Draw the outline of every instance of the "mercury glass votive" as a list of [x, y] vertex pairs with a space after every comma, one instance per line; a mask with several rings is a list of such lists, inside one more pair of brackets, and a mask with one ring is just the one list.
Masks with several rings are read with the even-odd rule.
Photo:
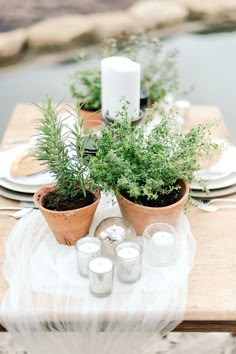
[[113, 259], [115, 258], [115, 253], [114, 251], [116, 246], [120, 243], [124, 241], [129, 241], [136, 240], [137, 236], [135, 230], [131, 224], [125, 219], [121, 217], [110, 217], [103, 220], [97, 225], [94, 235], [100, 239], [102, 243], [102, 252], [103, 256], [109, 257]]
[[91, 259], [101, 256], [102, 250], [102, 245], [101, 241], [97, 238], [93, 237], [83, 237], [77, 241], [75, 246], [77, 259], [78, 269], [80, 274], [85, 277], [88, 277], [88, 266]]
[[92, 294], [98, 297], [104, 297], [109, 295], [112, 291], [113, 282], [114, 270], [114, 266], [113, 261], [109, 258], [103, 257], [99, 257], [94, 259], [89, 262], [89, 278], [90, 290]]
[[177, 250], [178, 234], [176, 229], [171, 225], [163, 223], [155, 223], [148, 225], [145, 229], [143, 233], [144, 245], [144, 258], [145, 262], [153, 266], [164, 266], [168, 265], [174, 261], [176, 257]]
[[116, 263], [117, 275], [120, 281], [127, 283], [133, 283], [140, 279], [142, 271], [142, 247], [138, 243], [134, 242], [123, 242], [117, 246], [115, 250], [116, 256]]

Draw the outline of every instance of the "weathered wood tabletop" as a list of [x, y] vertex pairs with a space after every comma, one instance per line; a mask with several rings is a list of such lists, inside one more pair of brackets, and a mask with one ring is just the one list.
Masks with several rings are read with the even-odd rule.
[[[234, 209], [226, 209], [218, 211], [214, 213], [208, 213], [194, 207], [192, 207], [187, 215], [191, 224], [192, 230], [197, 242], [197, 250], [194, 267], [190, 276], [187, 307], [184, 322], [176, 328], [180, 331], [236, 331], [236, 214]], [[16, 106], [2, 141], [3, 145], [7, 143], [10, 139], [19, 138], [27, 138], [33, 133], [36, 121], [40, 116], [35, 107], [25, 104], [20, 104]], [[5, 245], [9, 234], [16, 221], [12, 217], [1, 216], [0, 223], [0, 305], [7, 289], [7, 284], [3, 277], [2, 266], [4, 261]], [[220, 116], [219, 110], [216, 107], [196, 106], [190, 108], [187, 112], [185, 118], [185, 125], [186, 129], [194, 125], [207, 119], [214, 119]], [[213, 129], [214, 136], [224, 138], [230, 141], [230, 136], [223, 121]], [[15, 202], [0, 197], [0, 205], [13, 204]]]

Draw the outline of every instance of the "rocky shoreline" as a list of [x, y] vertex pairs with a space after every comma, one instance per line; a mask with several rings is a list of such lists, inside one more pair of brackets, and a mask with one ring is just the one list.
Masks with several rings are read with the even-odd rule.
[[[111, 37], [118, 37], [125, 33], [132, 33], [142, 28], [148, 31], [156, 30], [158, 35], [169, 35], [178, 31], [190, 30], [195, 28], [200, 22], [200, 28], [205, 29], [215, 25], [232, 24], [236, 24], [236, 1], [232, 0], [200, 0], [196, 1], [192, 0], [143, 0], [135, 2], [132, 0], [124, 0], [119, 3], [119, 8], [111, 2], [102, 1], [102, 6], [95, 6], [96, 0], [81, 3], [85, 5], [93, 4], [90, 9], [91, 11], [95, 8], [95, 12], [84, 13], [84, 8], [81, 9], [81, 13], [64, 15], [60, 15], [60, 12], [56, 11], [59, 16], [44, 19], [25, 28], [20, 28], [5, 32], [0, 32], [0, 65], [7, 65], [20, 59], [29, 53], [38, 54], [39, 52], [58, 51], [64, 51], [74, 48], [78, 48], [99, 43]], [[110, 11], [99, 12], [99, 9], [105, 8], [105, 4]], [[49, 11], [49, 15], [54, 14], [53, 11]]]

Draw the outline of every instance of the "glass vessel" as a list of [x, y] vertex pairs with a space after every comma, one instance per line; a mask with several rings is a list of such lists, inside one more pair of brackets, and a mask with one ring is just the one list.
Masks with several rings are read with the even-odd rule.
[[102, 244], [100, 240], [94, 237], [87, 237], [89, 236], [81, 238], [77, 241], [75, 247], [77, 260], [78, 268], [80, 274], [85, 277], [88, 277], [88, 265], [91, 259], [101, 256], [102, 248]]
[[143, 233], [144, 249], [144, 259], [146, 263], [155, 266], [165, 266], [171, 263], [175, 260], [177, 252], [177, 248], [178, 236], [177, 230], [171, 225], [163, 223], [155, 223], [148, 225], [145, 229]]
[[112, 291], [114, 271], [114, 266], [113, 262], [110, 258], [102, 257], [97, 257], [89, 262], [89, 278], [90, 290], [93, 295], [97, 297], [104, 297], [110, 295]]
[[97, 226], [95, 230], [94, 235], [100, 239], [102, 243], [102, 252], [103, 256], [108, 257], [114, 259], [115, 255], [114, 250], [117, 245], [124, 241], [135, 241], [137, 238], [136, 233], [132, 225], [125, 219], [121, 217], [108, 217], [110, 218], [103, 219]]
[[138, 243], [134, 242], [123, 242], [117, 246], [115, 250], [116, 256], [116, 263], [117, 275], [120, 281], [127, 283], [133, 283], [139, 280], [141, 276], [142, 270], [142, 247]]

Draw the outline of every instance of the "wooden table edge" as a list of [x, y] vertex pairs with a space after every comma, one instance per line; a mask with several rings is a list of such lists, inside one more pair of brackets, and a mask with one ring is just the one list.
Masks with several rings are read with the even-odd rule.
[[[225, 332], [229, 333], [236, 332], [236, 320], [234, 321], [184, 321], [177, 326], [173, 331], [174, 332], [220, 332], [224, 333]], [[6, 328], [0, 323], [0, 332], [7, 332]]]

